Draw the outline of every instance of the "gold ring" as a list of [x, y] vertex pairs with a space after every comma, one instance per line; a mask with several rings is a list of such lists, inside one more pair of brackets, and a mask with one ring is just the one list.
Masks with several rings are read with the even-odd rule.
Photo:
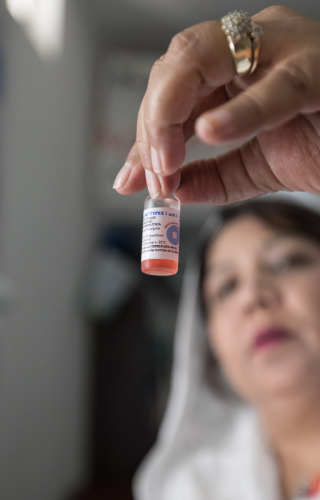
[[257, 66], [258, 62], [258, 58], [260, 49], [260, 37], [256, 37], [258, 38], [252, 38], [252, 58], [253, 56], [252, 65], [249, 74], [252, 74], [255, 70]]
[[221, 19], [222, 29], [227, 37], [230, 50], [234, 60], [236, 73], [240, 76], [244, 76], [253, 73], [257, 66], [260, 47], [260, 37], [262, 33], [262, 28], [258, 25], [243, 11], [233, 11]]

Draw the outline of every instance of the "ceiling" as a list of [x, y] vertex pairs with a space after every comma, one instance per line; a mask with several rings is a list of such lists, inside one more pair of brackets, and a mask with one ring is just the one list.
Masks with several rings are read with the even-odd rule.
[[[275, 3], [265, 0], [225, 0], [221, 1], [213, 0], [78, 0], [91, 27], [100, 42], [108, 46], [155, 49], [165, 51], [172, 37], [178, 32], [194, 24], [210, 19], [219, 19], [225, 14], [240, 7], [251, 15]], [[320, 0], [282, 0], [281, 4], [294, 8], [309, 16], [320, 20]]]

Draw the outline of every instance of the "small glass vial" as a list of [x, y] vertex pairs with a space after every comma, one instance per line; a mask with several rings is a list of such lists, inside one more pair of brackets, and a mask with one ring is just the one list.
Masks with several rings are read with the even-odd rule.
[[180, 222], [180, 200], [173, 196], [165, 199], [152, 199], [150, 196], [145, 199], [143, 218], [142, 250], [141, 259], [141, 269], [143, 273], [156, 276], [168, 276], [176, 274], [178, 270], [179, 250]]

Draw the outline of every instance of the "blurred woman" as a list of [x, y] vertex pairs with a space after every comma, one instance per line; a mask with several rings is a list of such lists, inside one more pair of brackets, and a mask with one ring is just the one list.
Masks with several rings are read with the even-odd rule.
[[192, 262], [185, 281], [177, 329], [172, 388], [167, 412], [156, 445], [138, 473], [135, 484], [136, 500], [284, 500], [320, 498], [320, 215], [306, 208], [282, 201], [255, 201], [224, 209], [205, 226], [201, 237], [205, 243], [200, 257]]

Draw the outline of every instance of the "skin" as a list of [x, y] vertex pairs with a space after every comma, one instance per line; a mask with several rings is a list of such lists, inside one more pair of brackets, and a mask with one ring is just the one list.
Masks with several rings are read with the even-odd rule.
[[[284, 499], [292, 498], [300, 481], [319, 475], [320, 453], [320, 311], [319, 305], [320, 289], [320, 245], [296, 235], [290, 235], [278, 232], [252, 216], [244, 216], [227, 224], [209, 247], [205, 261], [204, 295], [208, 313], [209, 338], [215, 353], [226, 376], [238, 394], [256, 408], [277, 460]], [[271, 326], [284, 328], [292, 334], [291, 338], [258, 350], [253, 349], [253, 341], [258, 331]]]
[[[115, 181], [114, 188], [121, 194], [130, 194], [143, 190], [147, 184], [152, 197], [163, 198], [175, 192], [183, 204], [198, 203], [228, 204], [278, 190], [320, 193], [320, 171], [319, 167], [320, 147], [320, 23], [285, 7], [273, 6], [252, 17], [263, 29], [258, 67], [254, 74], [241, 78], [235, 75], [234, 63], [219, 21], [208, 21], [191, 27], [174, 37], [165, 55], [155, 63], [151, 73], [148, 87], [139, 112], [136, 141]], [[196, 133], [203, 142], [214, 145], [244, 140], [250, 141], [240, 148], [214, 159], [199, 160], [183, 166], [186, 141]]]

